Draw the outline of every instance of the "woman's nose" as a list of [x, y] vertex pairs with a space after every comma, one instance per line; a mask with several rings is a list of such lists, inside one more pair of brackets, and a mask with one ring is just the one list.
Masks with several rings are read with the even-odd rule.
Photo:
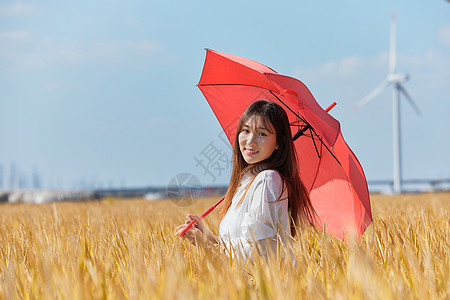
[[247, 140], [247, 144], [251, 145], [256, 143], [256, 135], [251, 133], [249, 135], [248, 133]]

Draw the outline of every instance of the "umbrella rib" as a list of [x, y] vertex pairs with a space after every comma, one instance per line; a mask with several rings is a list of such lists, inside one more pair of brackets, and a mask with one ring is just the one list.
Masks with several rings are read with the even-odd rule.
[[286, 107], [294, 114], [300, 119], [306, 123], [310, 128], [310, 129], [313, 133], [312, 135], [312, 139], [314, 143], [315, 148], [319, 158], [320, 158], [320, 156], [317, 150], [314, 140], [314, 135], [318, 138], [323, 145], [328, 151], [335, 159], [339, 164], [340, 165], [342, 166], [340, 162], [337, 158], [331, 151], [323, 141], [320, 137], [315, 131], [313, 127], [299, 116], [288, 106], [278, 97], [272, 92], [274, 91], [269, 90], [272, 95], [276, 98]]
[[220, 84], [214, 84], [216, 83], [208, 84], [199, 84], [201, 83], [197, 84], [197, 87], [208, 86], [230, 86], [234, 85], [239, 86], [244, 86], [253, 87], [261, 89], [265, 89], [267, 90], [276, 98], [289, 110], [302, 121], [307, 125], [309, 125], [309, 124], [305, 119], [301, 117], [296, 113], [288, 106], [278, 97], [275, 95], [274, 91], [273, 91], [269, 89], [263, 88], [260, 86], [245, 84], [235, 84], [231, 83], [227, 84], [226, 83]]
[[331, 151], [327, 146], [322, 140], [319, 135], [315, 132], [314, 128], [311, 127], [311, 130], [313, 133], [320, 141], [323, 145], [333, 157], [338, 163], [338, 164], [342, 166], [340, 162], [337, 158]]
[[[311, 138], [313, 142], [314, 147], [316, 151], [318, 158], [320, 159], [321, 157], [316, 144], [315, 141], [314, 136], [312, 133]], [[312, 127], [308, 128], [312, 131]]]
[[310, 126], [310, 125], [305, 119], [301, 117], [295, 112], [287, 105], [277, 96], [276, 97], [275, 93], [271, 90], [268, 91], [279, 101], [290, 111], [302, 121], [305, 123], [305, 124]]
[[[273, 90], [267, 89], [274, 97], [278, 100], [290, 111], [302, 121], [307, 125], [309, 125], [309, 124], [305, 119], [301, 117], [295, 112], [278, 97], [276, 95]], [[262, 87], [254, 85], [242, 84], [198, 84], [197, 87], [206, 86], [230, 86], [234, 85], [239, 86], [244, 86], [253, 87], [261, 89]]]

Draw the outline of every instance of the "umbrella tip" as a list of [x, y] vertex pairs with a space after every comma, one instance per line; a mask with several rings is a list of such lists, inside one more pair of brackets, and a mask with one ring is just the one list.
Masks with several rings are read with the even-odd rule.
[[338, 104], [335, 102], [333, 102], [330, 106], [325, 109], [326, 112], [328, 112]]
[[332, 104], [326, 108], [328, 109], [325, 109], [326, 112], [328, 112], [334, 108], [332, 107], [334, 107], [338, 104], [336, 102], [332, 102], [334, 103], [330, 103]]

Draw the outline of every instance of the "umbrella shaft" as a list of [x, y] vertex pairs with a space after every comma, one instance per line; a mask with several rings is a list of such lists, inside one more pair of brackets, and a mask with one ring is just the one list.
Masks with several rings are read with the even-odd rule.
[[[297, 140], [298, 138], [304, 134], [307, 130], [311, 128], [310, 124], [308, 124], [303, 128], [298, 130], [298, 132], [292, 137], [293, 141]], [[325, 109], [326, 112], [329, 112], [335, 105], [336, 107], [336, 102], [333, 102], [330, 106]]]
[[297, 140], [298, 138], [304, 134], [307, 130], [311, 128], [312, 127], [308, 124], [303, 128], [298, 130], [298, 132], [292, 137], [293, 141]]

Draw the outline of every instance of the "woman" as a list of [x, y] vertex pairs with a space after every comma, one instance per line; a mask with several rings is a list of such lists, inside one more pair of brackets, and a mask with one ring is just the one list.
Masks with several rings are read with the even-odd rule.
[[288, 118], [285, 111], [277, 103], [261, 100], [253, 103], [245, 110], [239, 121], [233, 147], [233, 168], [229, 186], [219, 213], [220, 223], [219, 236], [215, 236], [197, 215], [188, 215], [186, 223], [175, 228], [177, 233], [193, 220], [198, 222], [184, 236], [193, 243], [222, 244], [233, 257], [241, 257], [245, 259], [257, 252], [266, 256], [277, 253], [277, 245], [291, 246], [291, 237], [296, 235], [296, 228], [302, 221], [312, 222], [315, 215], [306, 190], [300, 179], [296, 156]]

